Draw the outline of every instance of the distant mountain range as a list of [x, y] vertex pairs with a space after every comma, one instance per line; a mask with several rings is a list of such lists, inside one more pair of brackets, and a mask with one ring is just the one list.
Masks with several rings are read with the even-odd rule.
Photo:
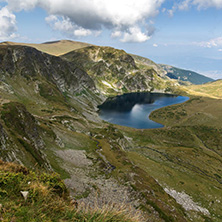
[[178, 80], [182, 81], [187, 82], [187, 81], [193, 84], [200, 85], [198, 84], [203, 84], [209, 82], [214, 81], [213, 79], [200, 74], [189, 70], [186, 70], [174, 67], [173, 66], [160, 64], [160, 66], [168, 73], [166, 74], [169, 78]]
[[[192, 84], [203, 84], [211, 81], [215, 81], [213, 79], [192, 71], [178, 68], [168, 65], [158, 64], [147, 58], [136, 55], [130, 55], [134, 58], [135, 62], [140, 63], [140, 68], [142, 64], [146, 66], [147, 67], [148, 66], [152, 68], [156, 71], [158, 75], [162, 77], [166, 76], [172, 79], [178, 80], [179, 83], [184, 84], [188, 83], [188, 82]], [[59, 41], [47, 42], [40, 44], [22, 43], [8, 42], [4, 42], [0, 43], [0, 45], [12, 46], [13, 45], [29, 46], [46, 53], [49, 54], [57, 56], [63, 55], [75, 50], [76, 51], [74, 52], [79, 54], [80, 57], [80, 53], [87, 53], [88, 49], [92, 51], [92, 48], [88, 48], [89, 46], [93, 46], [92, 44], [75, 41], [65, 40], [61, 40]], [[107, 50], [108, 48], [111, 49], [111, 47], [104, 47], [94, 46], [94, 49], [102, 49], [102, 48]], [[84, 51], [83, 48], [87, 48]], [[117, 49], [114, 50], [118, 51]], [[77, 51], [76, 50], [79, 50], [79, 52]]]

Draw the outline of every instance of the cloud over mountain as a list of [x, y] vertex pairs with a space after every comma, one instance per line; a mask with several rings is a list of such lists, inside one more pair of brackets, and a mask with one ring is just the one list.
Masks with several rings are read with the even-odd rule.
[[16, 19], [15, 15], [10, 12], [6, 7], [2, 7], [4, 8], [0, 9], [0, 40], [10, 39], [16, 36], [15, 33], [17, 29], [16, 26]]
[[194, 7], [200, 10], [210, 7], [222, 8], [222, 0], [182, 0], [174, 1], [173, 6], [171, 3], [171, 8], [160, 8], [165, 3], [170, 2], [170, 0], [90, 0], [0, 0], [3, 3], [4, 7], [0, 9], [0, 39], [9, 39], [15, 37], [16, 27], [16, 18], [15, 13], [18, 12], [31, 10], [38, 7], [46, 11], [48, 15], [45, 20], [53, 30], [56, 30], [65, 34], [69, 37], [83, 37], [91, 35], [97, 36], [104, 30], [109, 31], [112, 38], [116, 38], [123, 42], [143, 42], [148, 40], [153, 34], [155, 29], [153, 24], [149, 24], [150, 18], [157, 16], [160, 9], [162, 12], [167, 11], [171, 17], [177, 10], [187, 10], [192, 7]]
[[[106, 29], [110, 30], [113, 37], [120, 38], [121, 41], [126, 42], [130, 41], [137, 42], [142, 42], [149, 39], [153, 32], [153, 27], [146, 25], [146, 19], [157, 15], [164, 0], [111, 0], [48, 0], [7, 0], [8, 5], [6, 7], [9, 12], [17, 12], [23, 10], [30, 10], [36, 7], [40, 7], [46, 11], [49, 15], [46, 20], [53, 29], [75, 36], [85, 36], [93, 34], [98, 34], [100, 30]], [[119, 36], [115, 34], [119, 32]]]

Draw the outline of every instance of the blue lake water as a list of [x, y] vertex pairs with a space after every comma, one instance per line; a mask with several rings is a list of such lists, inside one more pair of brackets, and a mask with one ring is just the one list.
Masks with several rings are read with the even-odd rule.
[[149, 119], [150, 113], [155, 110], [163, 107], [175, 104], [182, 103], [188, 100], [188, 97], [172, 95], [159, 93], [131, 93], [129, 94], [125, 94], [121, 96], [110, 98], [103, 104], [99, 108], [99, 114], [100, 118], [108, 122], [119, 125], [140, 129], [160, 128], [164, 126]]

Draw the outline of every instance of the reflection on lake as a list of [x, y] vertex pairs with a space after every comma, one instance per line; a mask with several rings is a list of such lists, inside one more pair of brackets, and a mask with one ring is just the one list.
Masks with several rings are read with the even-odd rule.
[[130, 93], [119, 96], [113, 97], [106, 100], [103, 104], [99, 106], [99, 114], [100, 118], [106, 121], [111, 123], [135, 128], [139, 129], [158, 128], [164, 127], [162, 125], [153, 121], [148, 118], [151, 112], [162, 107], [185, 102], [190, 98], [186, 97], [167, 94], [159, 93]]

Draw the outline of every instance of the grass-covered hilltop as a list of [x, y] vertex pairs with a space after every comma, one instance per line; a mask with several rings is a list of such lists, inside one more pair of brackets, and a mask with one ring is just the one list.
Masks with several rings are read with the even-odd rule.
[[[7, 42], [0, 44], [0, 208], [0, 221], [99, 221], [140, 222], [218, 222], [222, 221], [222, 107], [221, 80], [205, 83], [211, 80], [190, 71], [159, 65], [146, 58], [129, 54], [122, 50], [63, 40], [41, 44], [24, 44]], [[161, 92], [187, 96], [191, 98], [187, 102], [159, 109], [151, 113], [151, 119], [166, 126], [158, 129], [135, 129], [112, 124], [101, 120], [98, 115], [98, 108], [108, 97], [132, 92]], [[28, 191], [27, 200], [22, 196], [21, 191]], [[204, 85], [192, 85], [201, 83]]]

